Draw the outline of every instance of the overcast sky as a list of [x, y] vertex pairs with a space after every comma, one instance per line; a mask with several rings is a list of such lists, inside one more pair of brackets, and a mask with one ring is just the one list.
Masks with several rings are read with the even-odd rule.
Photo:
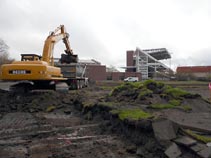
[[[141, 49], [157, 48], [166, 47], [172, 55], [171, 67], [175, 69], [179, 65], [211, 65], [210, 55], [211, 49], [211, 1], [207, 0], [0, 0], [0, 37], [10, 46], [10, 56], [19, 60], [21, 53], [31, 53], [42, 54], [43, 44], [50, 31], [52, 31], [61, 24], [65, 25], [67, 31], [70, 35], [70, 40], [73, 51], [78, 55], [80, 59], [95, 59], [106, 65], [112, 65], [117, 67], [126, 66], [126, 50], [135, 50], [137, 46]], [[55, 47], [54, 56], [59, 58], [61, 53], [65, 48], [61, 41]], [[169, 65], [169, 61], [165, 61]]]

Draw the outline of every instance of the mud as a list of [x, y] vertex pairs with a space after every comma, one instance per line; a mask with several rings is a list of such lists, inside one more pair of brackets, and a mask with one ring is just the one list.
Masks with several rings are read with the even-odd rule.
[[76, 110], [81, 108], [77, 104], [81, 92], [75, 91], [71, 91], [70, 93], [66, 94], [54, 92], [38, 92], [27, 94], [13, 94], [0, 90], [0, 100], [1, 98], [0, 109], [1, 118], [0, 121], [0, 157], [9, 158], [15, 157], [22, 158], [47, 158], [62, 157], [60, 158], [71, 157], [89, 158], [96, 157], [136, 157], [136, 154], [128, 152], [128, 148], [133, 144], [123, 139], [118, 134], [102, 131], [102, 119], [99, 120], [95, 119], [91, 121], [85, 118], [81, 111]]
[[[180, 109], [155, 110], [149, 109], [147, 103], [157, 102], [161, 99], [153, 95], [143, 102], [138, 102], [134, 101], [134, 90], [124, 94], [124, 98], [118, 96], [115, 101], [110, 96], [111, 89], [117, 84], [109, 83], [96, 83], [85, 89], [65, 93], [50, 91], [40, 92], [42, 91], [25, 94], [14, 94], [0, 89], [0, 157], [8, 158], [12, 158], [16, 157], [21, 158], [66, 158], [72, 157], [81, 158], [106, 157], [121, 158], [119, 157], [132, 158], [144, 157], [149, 158], [168, 157], [165, 152], [169, 148], [156, 139], [152, 125], [154, 121], [150, 119], [144, 120], [139, 120], [135, 121], [130, 119], [121, 120], [116, 114], [109, 112], [114, 109], [135, 108], [141, 108], [149, 112], [155, 113], [156, 117], [170, 120], [184, 127], [191, 126], [195, 123], [195, 128], [199, 128], [199, 118], [203, 122], [202, 129], [206, 127], [209, 131], [209, 125], [210, 104], [198, 98], [188, 98], [184, 100], [184, 104], [191, 105], [193, 111], [186, 112]], [[188, 148], [179, 145], [178, 148], [181, 152], [180, 157], [200, 157]], [[179, 129], [176, 136], [181, 136], [182, 134]], [[101, 103], [112, 102], [112, 105], [106, 105]], [[172, 140], [168, 140], [167, 143], [175, 142]], [[186, 120], [186, 114], [189, 114]]]

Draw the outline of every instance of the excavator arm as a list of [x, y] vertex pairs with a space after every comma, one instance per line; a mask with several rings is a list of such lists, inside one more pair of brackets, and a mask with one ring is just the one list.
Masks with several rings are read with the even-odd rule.
[[65, 53], [68, 54], [66, 55], [72, 58], [77, 58], [76, 55], [73, 55], [73, 52], [70, 46], [69, 39], [68, 41], [69, 35], [65, 30], [65, 29], [64, 25], [60, 25], [56, 30], [50, 33], [50, 34], [45, 41], [44, 48], [43, 47], [42, 61], [44, 61], [48, 63], [53, 66], [54, 64], [53, 59], [53, 55], [54, 45], [61, 40], [63, 40], [64, 43], [66, 47]]

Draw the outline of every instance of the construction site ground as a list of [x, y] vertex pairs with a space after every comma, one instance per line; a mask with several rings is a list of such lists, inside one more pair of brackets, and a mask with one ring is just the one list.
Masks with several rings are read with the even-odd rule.
[[[109, 105], [108, 98], [113, 88], [121, 84], [121, 82], [98, 82], [92, 84], [88, 87], [80, 90], [73, 90], [68, 92], [42, 91], [36, 91], [25, 94], [12, 93], [7, 91], [8, 83], [0, 83], [0, 157], [5, 158], [67, 158], [71, 157], [82, 158], [91, 158], [95, 157], [104, 158], [133, 158], [146, 157], [150, 158], [169, 157], [197, 157], [210, 157], [211, 150], [208, 143], [203, 143], [190, 137], [188, 139], [191, 143], [187, 145], [179, 140], [186, 141], [186, 135], [183, 135], [181, 131], [188, 129], [203, 133], [209, 136], [211, 133], [211, 105], [209, 102], [210, 93], [207, 85], [175, 85], [190, 92], [200, 94], [206, 102], [201, 99], [188, 99], [184, 101], [191, 106], [191, 111], [186, 111], [179, 109], [174, 109], [154, 110], [146, 108], [146, 111], [152, 112], [156, 117], [165, 118], [155, 122], [148, 120], [141, 121], [125, 120], [121, 120], [113, 114], [109, 112], [116, 105]], [[145, 105], [135, 102], [128, 102], [124, 100], [115, 102], [119, 109], [127, 108], [128, 109], [141, 108], [145, 110]], [[179, 135], [175, 129], [171, 132], [171, 127], [176, 126], [181, 129]], [[105, 107], [102, 103], [108, 102]], [[159, 130], [163, 130], [161, 135]], [[165, 121], [171, 121], [167, 124]]]

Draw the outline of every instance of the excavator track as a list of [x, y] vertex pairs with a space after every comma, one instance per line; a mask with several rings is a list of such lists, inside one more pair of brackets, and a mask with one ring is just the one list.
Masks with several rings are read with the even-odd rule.
[[34, 82], [28, 81], [19, 81], [21, 82], [17, 82], [9, 86], [10, 87], [5, 89], [7, 89], [12, 93], [20, 94], [24, 93], [28, 93], [36, 91], [37, 92], [44, 92], [53, 90], [61, 92], [67, 92], [69, 90], [69, 86], [64, 82], [59, 82], [57, 83], [49, 81], [38, 81]]
[[22, 82], [17, 82], [9, 87], [9, 91], [13, 93], [26, 93], [30, 92], [33, 88], [33, 83], [28, 81], [20, 81]]

